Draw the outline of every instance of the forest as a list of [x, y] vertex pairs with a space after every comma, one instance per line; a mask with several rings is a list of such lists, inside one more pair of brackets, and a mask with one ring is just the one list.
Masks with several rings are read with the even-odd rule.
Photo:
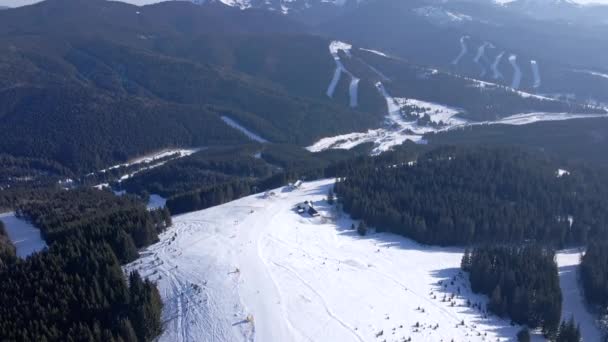
[[533, 329], [540, 327], [547, 336], [555, 336], [558, 331], [560, 323], [562, 295], [559, 285], [559, 280], [557, 266], [554, 260], [554, 252], [535, 245], [520, 247], [481, 247], [466, 251], [462, 261], [462, 270], [469, 272], [472, 290], [476, 293], [481, 293], [489, 296], [488, 310], [502, 317], [509, 316], [515, 323], [524, 324]]
[[581, 263], [581, 278], [584, 288], [584, 292], [587, 299], [592, 305], [599, 308], [605, 313], [608, 307], [608, 241], [594, 241], [589, 244]]
[[582, 245], [591, 240], [607, 238], [608, 214], [604, 209], [608, 206], [608, 181], [604, 172], [581, 166], [571, 169], [569, 174], [558, 175], [559, 164], [543, 154], [516, 148], [496, 147], [480, 148], [458, 147], [445, 147], [433, 150], [417, 158], [390, 164], [360, 164], [347, 171], [336, 183], [335, 190], [344, 208], [353, 218], [365, 220], [370, 226], [409, 237], [424, 243], [444, 245], [468, 245], [476, 243], [512, 243], [528, 241], [538, 241], [558, 247], [569, 245]]
[[6, 265], [0, 268], [0, 341], [150, 341], [160, 333], [162, 304], [157, 288], [154, 284], [132, 272], [126, 280], [120, 265], [133, 260], [138, 256], [137, 248], [157, 241], [157, 234], [172, 223], [167, 210], [149, 212], [136, 198], [118, 197], [109, 192], [89, 189], [78, 189], [71, 191], [58, 191], [45, 198], [39, 198], [20, 205], [16, 213], [23, 218], [30, 220], [41, 230], [50, 248], [34, 254], [23, 260], [14, 258], [2, 259]]

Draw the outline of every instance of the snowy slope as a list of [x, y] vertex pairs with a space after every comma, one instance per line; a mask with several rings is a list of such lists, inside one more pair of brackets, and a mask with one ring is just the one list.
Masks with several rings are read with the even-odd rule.
[[[163, 313], [165, 329], [159, 341], [384, 341], [401, 341], [410, 337], [415, 341], [511, 341], [520, 328], [465, 304], [467, 299], [483, 308], [486, 298], [470, 294], [468, 282], [459, 270], [462, 253], [460, 249], [422, 246], [407, 239], [389, 234], [373, 234], [362, 238], [350, 229], [352, 222], [348, 217], [340, 215], [323, 201], [334, 180], [323, 180], [306, 184], [299, 190], [276, 189], [273, 195], [254, 195], [230, 203], [205, 210], [174, 217], [174, 227], [162, 235], [160, 242], [143, 251], [143, 258], [130, 265], [126, 269], [138, 269], [147, 277], [158, 282], [165, 305]], [[311, 199], [322, 215], [316, 218], [300, 216], [293, 209], [294, 205]]]
[[30, 223], [20, 218], [16, 217], [14, 212], [0, 214], [0, 220], [4, 223], [8, 236], [16, 248], [17, 257], [24, 258], [43, 249], [47, 246], [41, 235], [40, 230], [36, 228]]
[[596, 320], [593, 315], [589, 312], [580, 285], [579, 287], [578, 271], [581, 259], [581, 251], [573, 250], [566, 250], [557, 253], [556, 260], [559, 268], [560, 280], [560, 286], [562, 290], [563, 299], [562, 312], [562, 319], [568, 319], [573, 316], [580, 326], [581, 334], [584, 341], [601, 341], [601, 334], [596, 324]]

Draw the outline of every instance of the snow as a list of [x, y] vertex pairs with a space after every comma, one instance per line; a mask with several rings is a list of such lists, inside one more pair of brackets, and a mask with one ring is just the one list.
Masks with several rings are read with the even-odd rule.
[[466, 44], [466, 40], [470, 39], [470, 37], [468, 36], [462, 36], [460, 40], [461, 50], [460, 54], [456, 57], [452, 63], [453, 65], [457, 65], [467, 52], [468, 50]]
[[487, 61], [486, 57], [485, 56], [485, 50], [487, 47], [494, 48], [494, 47], [495, 46], [488, 42], [484, 42], [483, 44], [479, 46], [477, 53], [473, 60], [475, 64], [476, 64], [481, 68], [481, 72], [480, 77], [484, 77], [487, 71], [485, 66], [481, 61], [483, 58], [483, 61]]
[[360, 79], [353, 76], [352, 75], [351, 82], [349, 88], [350, 105], [353, 109], [354, 108], [358, 106], [358, 87], [360, 80]]
[[166, 199], [159, 195], [155, 194], [151, 194], [149, 197], [149, 200], [147, 205], [147, 209], [150, 210], [154, 210], [164, 208], [166, 205]]
[[511, 88], [516, 89], [518, 89], [520, 86], [522, 75], [521, 70], [518, 65], [517, 62], [517, 55], [510, 55], [509, 57], [509, 61], [511, 64], [514, 71], [514, 73]]
[[570, 175], [570, 172], [566, 170], [562, 169], [558, 169], [556, 173], [557, 177], [560, 178], [564, 176]]
[[378, 55], [382, 57], [388, 58], [392, 58], [391, 57], [383, 52], [377, 50], [362, 48], [361, 48], [358, 50], [369, 52]]
[[336, 66], [333, 76], [326, 93], [328, 97], [333, 98], [337, 86], [340, 80], [342, 73], [348, 74], [351, 78], [349, 89], [350, 106], [354, 108], [358, 106], [358, 87], [360, 79], [354, 76], [351, 72], [346, 69], [340, 59], [339, 52], [342, 51], [350, 58], [351, 54], [352, 45], [339, 41], [332, 41], [329, 46], [330, 53], [334, 59]]
[[387, 114], [385, 118], [385, 126], [382, 128], [369, 130], [365, 132], [357, 132], [323, 138], [307, 148], [310, 152], [318, 152], [330, 149], [351, 149], [365, 143], [373, 143], [371, 155], [377, 155], [391, 149], [395, 146], [403, 144], [407, 139], [422, 144], [426, 143], [422, 135], [440, 129], [430, 126], [422, 126], [418, 124], [417, 118], [407, 121], [404, 116], [405, 107], [419, 107], [407, 114], [414, 116], [421, 117], [428, 114], [432, 122], [437, 124], [442, 123], [446, 125], [464, 125], [466, 121], [455, 116], [462, 111], [452, 108], [429, 102], [414, 99], [394, 98], [389, 94], [382, 82], [377, 82], [376, 87], [387, 103]]
[[588, 70], [574, 70], [574, 71], [579, 73], [583, 73], [594, 76], [599, 77], [604, 79], [608, 79], [608, 74], [594, 71]]
[[424, 17], [432, 23], [439, 25], [459, 24], [468, 21], [472, 21], [472, 17], [465, 14], [452, 11], [446, 10], [440, 7], [432, 6], [426, 6], [422, 7], [413, 9], [413, 12], [419, 16]]
[[14, 212], [0, 214], [0, 220], [4, 223], [8, 236], [16, 248], [17, 257], [24, 258], [47, 247], [45, 241], [43, 240], [39, 229], [35, 228], [32, 224], [27, 221], [17, 217]]
[[178, 158], [186, 157], [197, 152], [201, 150], [200, 148], [180, 148], [178, 149], [165, 149], [140, 157], [134, 159], [126, 163], [118, 164], [105, 169], [100, 170], [99, 172], [104, 173], [111, 170], [123, 167], [127, 167], [132, 166], [137, 164], [150, 163], [154, 162], [160, 159], [166, 158], [174, 155]]
[[[377, 341], [377, 335], [382, 332], [380, 338], [395, 341], [410, 337], [417, 341], [511, 341], [521, 327], [509, 325], [509, 321], [490, 316], [466, 305], [466, 299], [485, 307], [486, 297], [471, 294], [468, 279], [458, 270], [463, 252], [460, 248], [444, 248], [423, 246], [403, 237], [383, 233], [359, 237], [350, 227], [354, 222], [325, 203], [324, 199], [334, 180], [322, 180], [305, 184], [300, 190], [276, 189], [273, 196], [254, 195], [205, 210], [173, 217], [174, 226], [160, 236], [160, 242], [145, 249], [141, 259], [127, 266], [125, 272], [136, 268], [146, 277], [158, 283], [164, 304], [163, 313], [164, 329], [159, 341]], [[299, 216], [293, 209], [295, 205], [311, 199], [322, 217]], [[455, 299], [442, 301], [444, 296]]]
[[502, 79], [504, 78], [502, 74], [499, 70], [498, 67], [503, 57], [505, 52], [503, 51], [497, 55], [491, 67], [493, 72], [493, 77], [495, 80]]
[[579, 324], [583, 341], [601, 341], [601, 333], [598, 327], [596, 318], [592, 315], [588, 309], [579, 283], [578, 272], [581, 259], [582, 251], [576, 250], [565, 250], [557, 253], [556, 258], [559, 270], [560, 285], [563, 297], [562, 310], [562, 319], [567, 320], [574, 315], [575, 321]]
[[236, 129], [247, 136], [250, 139], [257, 142], [262, 143], [268, 143], [268, 141], [257, 134], [251, 131], [240, 124], [234, 120], [226, 116], [221, 116], [221, 118], [226, 124], [235, 129]]
[[539, 88], [541, 84], [541, 80], [539, 68], [537, 61], [533, 60], [530, 61], [534, 79], [533, 89], [534, 88]]

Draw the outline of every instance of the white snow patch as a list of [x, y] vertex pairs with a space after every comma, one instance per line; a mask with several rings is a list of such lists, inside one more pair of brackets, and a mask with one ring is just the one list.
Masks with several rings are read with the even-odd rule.
[[570, 175], [570, 172], [566, 170], [562, 169], [558, 169], [556, 173], [557, 177], [560, 178], [564, 176]]
[[514, 71], [514, 73], [511, 88], [516, 89], [518, 89], [520, 86], [522, 75], [521, 70], [517, 63], [517, 55], [510, 55], [509, 57], [509, 61], [511, 64]]
[[440, 25], [459, 24], [468, 21], [472, 21], [472, 17], [465, 14], [447, 10], [440, 7], [432, 6], [426, 6], [422, 7], [413, 9], [413, 12], [419, 16], [424, 17], [432, 23]]
[[537, 61], [533, 60], [530, 61], [533, 74], [534, 80], [533, 88], [539, 88], [541, 85], [541, 80], [539, 68]]
[[[364, 132], [358, 132], [323, 138], [307, 148], [310, 152], [318, 152], [330, 149], [351, 149], [359, 145], [372, 142], [374, 146], [370, 154], [377, 155], [391, 149], [395, 146], [403, 144], [407, 139], [422, 144], [427, 143], [423, 138], [423, 134], [439, 130], [442, 126], [419, 125], [418, 119], [428, 114], [432, 123], [444, 125], [464, 125], [466, 121], [455, 116], [462, 111], [453, 108], [429, 102], [414, 99], [400, 98], [393, 98], [388, 92], [382, 83], [378, 82], [376, 87], [387, 103], [387, 114], [385, 118], [385, 127]], [[406, 120], [404, 111], [410, 107], [418, 107], [407, 113], [410, 117]]]
[[380, 51], [371, 49], [361, 48], [359, 49], [362, 51], [364, 51], [372, 53], [386, 58], [391, 58], [390, 56]]
[[268, 141], [257, 134], [244, 127], [234, 120], [226, 116], [221, 116], [221, 119], [228, 125], [233, 128], [238, 130], [252, 140], [261, 143], [268, 143]]
[[100, 170], [99, 172], [104, 173], [110, 170], [116, 169], [122, 167], [127, 167], [138, 164], [151, 163], [160, 159], [166, 158], [174, 155], [178, 158], [185, 157], [195, 153], [201, 150], [200, 148], [182, 148], [178, 149], [164, 149], [160, 151], [156, 152], [140, 157], [134, 159], [126, 163], [118, 164], [105, 169]]
[[576, 321], [579, 325], [583, 341], [601, 341], [601, 333], [598, 327], [596, 318], [589, 312], [580, 284], [578, 273], [581, 260], [582, 251], [576, 250], [562, 250], [555, 255], [559, 270], [560, 285], [563, 297], [562, 310], [562, 320], [568, 320], [573, 316]]
[[[255, 195], [205, 210], [174, 217], [174, 227], [160, 235], [160, 242], [145, 249], [141, 259], [127, 266], [125, 272], [136, 268], [146, 277], [157, 283], [164, 302], [163, 319], [166, 323], [159, 341], [378, 341], [377, 335], [382, 332], [382, 339], [395, 340], [411, 337], [418, 341], [502, 341], [513, 340], [520, 327], [510, 325], [508, 321], [484, 314], [466, 305], [467, 300], [485, 307], [487, 297], [472, 294], [467, 277], [459, 271], [463, 250], [458, 248], [445, 248], [422, 246], [408, 239], [390, 234], [374, 234], [361, 238], [350, 228], [353, 221], [326, 204], [324, 199], [335, 181], [323, 180], [309, 183], [301, 190], [276, 189], [273, 196]], [[297, 214], [292, 208], [307, 199], [313, 202], [322, 217], [312, 218]]]
[[152, 194], [149, 196], [149, 200], [147, 204], [147, 209], [150, 210], [154, 210], [163, 208], [166, 206], [166, 202], [167, 200], [161, 196], [156, 194]]
[[459, 64], [459, 63], [462, 58], [467, 53], [468, 49], [467, 50], [466, 40], [468, 40], [471, 38], [468, 36], [462, 36], [460, 40], [461, 50], [460, 54], [453, 60], [452, 64], [455, 65]]
[[583, 73], [594, 76], [606, 79], [608, 79], [608, 74], [594, 71], [588, 70], [572, 70], [579, 73]]
[[16, 248], [17, 257], [24, 258], [47, 247], [46, 243], [42, 238], [40, 230], [35, 227], [29, 222], [16, 216], [14, 212], [0, 214], [0, 219], [4, 224], [8, 236]]

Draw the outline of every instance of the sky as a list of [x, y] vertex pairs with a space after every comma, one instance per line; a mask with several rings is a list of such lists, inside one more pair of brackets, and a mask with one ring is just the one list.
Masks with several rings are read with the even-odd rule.
[[[33, 4], [34, 3], [40, 2], [42, 0], [0, 0], [0, 6], [16, 7]], [[128, 0], [126, 1], [122, 1], [138, 5], [145, 5], [160, 2], [163, 0]]]
[[[17, 7], [32, 4], [42, 0], [0, 0], [0, 6]], [[164, 0], [125, 0], [122, 2], [125, 2], [137, 5], [145, 5], [160, 2]], [[608, 0], [574, 0], [572, 1], [581, 4], [604, 4], [608, 5]]]

